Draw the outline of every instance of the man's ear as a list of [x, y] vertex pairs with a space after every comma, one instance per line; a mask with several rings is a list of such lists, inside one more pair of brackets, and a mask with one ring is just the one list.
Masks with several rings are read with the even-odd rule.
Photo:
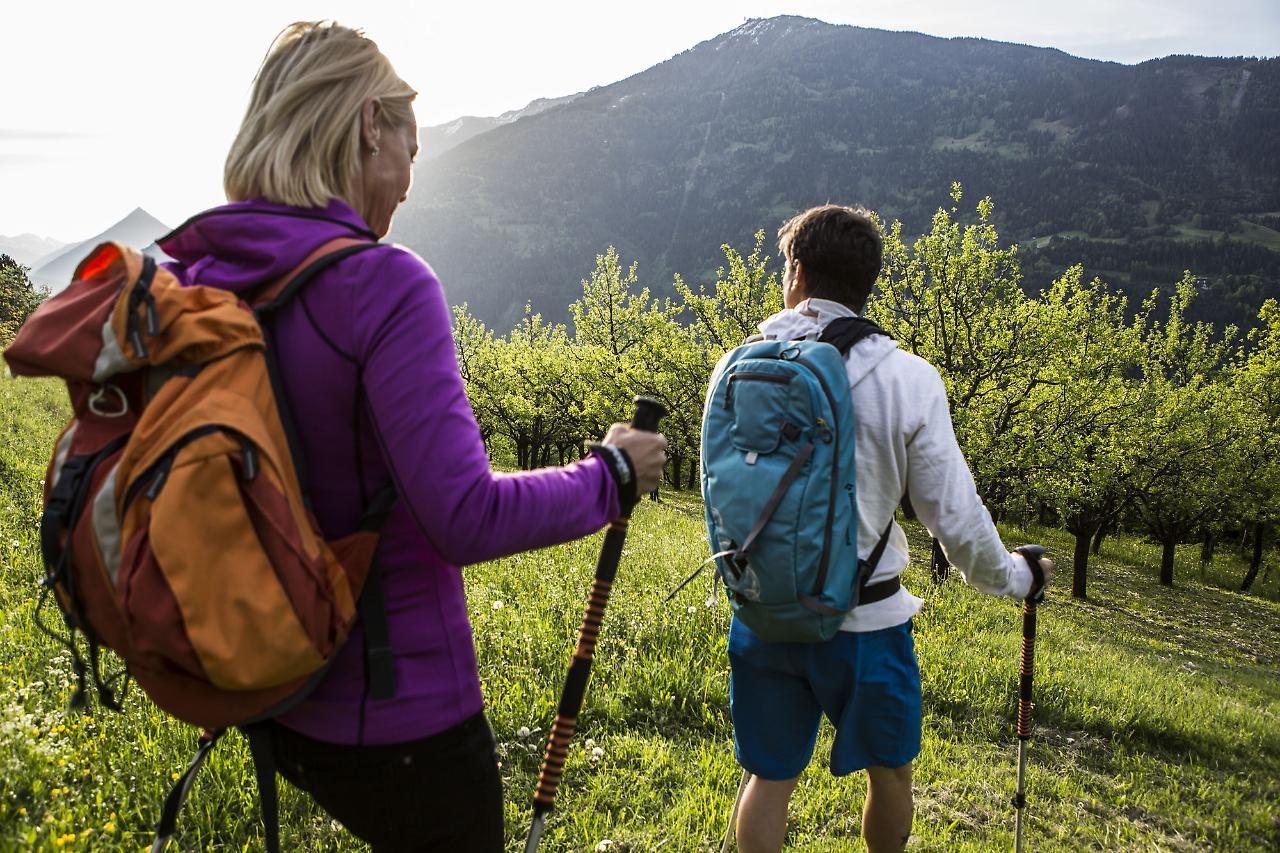
[[807, 291], [807, 285], [804, 268], [801, 262], [797, 261], [792, 261], [792, 282], [791, 286], [797, 295], [804, 295]]
[[366, 150], [374, 150], [380, 148], [381, 122], [382, 106], [379, 98], [371, 97], [366, 99], [361, 108], [361, 140]]

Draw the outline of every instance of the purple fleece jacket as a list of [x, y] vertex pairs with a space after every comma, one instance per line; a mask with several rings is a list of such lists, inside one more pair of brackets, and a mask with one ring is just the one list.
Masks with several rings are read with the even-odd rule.
[[[297, 424], [312, 504], [327, 537], [343, 537], [357, 528], [364, 500], [393, 480], [400, 499], [384, 529], [379, 549], [398, 688], [393, 700], [367, 702], [363, 710], [363, 634], [359, 623], [314, 693], [278, 719], [287, 726], [314, 738], [340, 744], [384, 744], [421, 738], [448, 729], [482, 710], [482, 697], [460, 566], [574, 539], [602, 528], [618, 511], [616, 488], [608, 469], [594, 457], [570, 466], [517, 474], [493, 473], [457, 367], [450, 309], [441, 285], [426, 263], [406, 248], [387, 244], [341, 260], [315, 277], [273, 323], [288, 405]], [[335, 199], [324, 210], [305, 210], [257, 201], [229, 204], [195, 217], [161, 242], [161, 248], [178, 262], [169, 267], [182, 281], [238, 291], [284, 276], [317, 247], [334, 237], [373, 236], [350, 205]]]

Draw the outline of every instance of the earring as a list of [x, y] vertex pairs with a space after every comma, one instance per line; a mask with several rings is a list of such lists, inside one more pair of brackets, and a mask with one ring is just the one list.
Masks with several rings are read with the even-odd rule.
[[378, 147], [374, 147], [371, 151], [371, 156], [375, 157], [378, 156], [380, 150]]

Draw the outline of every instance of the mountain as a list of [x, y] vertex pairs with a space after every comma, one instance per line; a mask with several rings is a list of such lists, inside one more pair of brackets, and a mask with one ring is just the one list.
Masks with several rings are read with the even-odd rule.
[[480, 134], [513, 122], [525, 117], [535, 115], [557, 106], [571, 102], [582, 96], [582, 92], [558, 98], [537, 98], [521, 109], [507, 111], [496, 117], [464, 116], [442, 125], [419, 128], [419, 143], [422, 160], [432, 159]]
[[102, 242], [116, 241], [137, 247], [160, 260], [169, 260], [155, 245], [155, 241], [171, 229], [139, 207], [135, 209], [124, 218], [93, 237], [67, 246], [51, 255], [39, 260], [30, 275], [30, 279], [37, 284], [49, 287], [54, 293], [66, 286], [70, 281], [76, 267], [91, 250]]
[[565, 104], [488, 129], [417, 165], [415, 189], [397, 216], [392, 237], [422, 253], [440, 274], [450, 298], [505, 331], [519, 316], [526, 299], [545, 314], [561, 320], [598, 254], [612, 243], [659, 293], [675, 272], [695, 281], [711, 275], [721, 259], [721, 242], [744, 246], [759, 227], [771, 232], [794, 211], [829, 200], [860, 202], [904, 223], [906, 234], [923, 232], [954, 180], [965, 185], [966, 206], [990, 194], [1003, 238], [1022, 243], [1029, 286], [1038, 287], [1074, 260], [1134, 293], [1173, 282], [1191, 265], [1215, 297], [1197, 305], [1216, 319], [1249, 319], [1280, 276], [1280, 60], [1175, 56], [1131, 66], [1077, 58], [1057, 50], [968, 38], [947, 39], [782, 17], [748, 22], [630, 78], [591, 90]]
[[0, 235], [0, 254], [6, 254], [25, 266], [30, 266], [35, 262], [66, 245], [64, 242], [51, 238], [29, 233], [12, 236]]

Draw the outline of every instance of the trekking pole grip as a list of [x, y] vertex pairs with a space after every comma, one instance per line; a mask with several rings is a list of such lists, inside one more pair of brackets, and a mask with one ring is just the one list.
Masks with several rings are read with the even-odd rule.
[[[667, 413], [666, 407], [660, 402], [652, 398], [637, 395], [634, 399], [635, 408], [630, 423], [632, 429], [648, 432], [656, 432], [660, 421]], [[632, 496], [623, 497], [620, 502], [620, 517], [611, 525], [611, 529], [615, 526], [620, 524], [624, 525], [642, 496], [637, 493]]]
[[630, 425], [635, 429], [650, 432], [656, 432], [660, 421], [667, 413], [666, 407], [660, 402], [652, 398], [643, 396], [634, 397], [635, 408]]
[[[1037, 604], [1043, 600], [1044, 592], [1043, 582], [1039, 590], [1025, 598], [1023, 616], [1023, 640], [1020, 667], [1020, 682], [1017, 733], [1019, 739], [1025, 741], [1031, 738], [1031, 718], [1033, 706], [1033, 690], [1035, 638], [1037, 625]], [[1047, 550], [1041, 545], [1023, 545], [1016, 550], [1030, 563], [1033, 561], [1037, 563]]]

